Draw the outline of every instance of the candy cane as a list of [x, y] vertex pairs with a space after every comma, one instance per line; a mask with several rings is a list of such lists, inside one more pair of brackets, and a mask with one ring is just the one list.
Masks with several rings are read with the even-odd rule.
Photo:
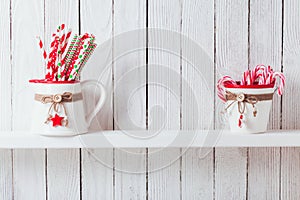
[[241, 81], [241, 85], [247, 85], [248, 80], [249, 76], [249, 71], [248, 70], [243, 73], [243, 77]]
[[217, 94], [220, 99], [224, 102], [226, 102], [224, 89], [224, 85], [227, 84], [236, 84], [236, 82], [229, 76], [225, 76], [220, 79], [219, 80], [217, 84], [217, 88], [218, 90]]
[[285, 75], [284, 77], [283, 73], [278, 72], [274, 72], [273, 75], [273, 79], [276, 79], [277, 76], [280, 80], [280, 82], [278, 90], [278, 95], [282, 95], [283, 94], [283, 90], [285, 83]]

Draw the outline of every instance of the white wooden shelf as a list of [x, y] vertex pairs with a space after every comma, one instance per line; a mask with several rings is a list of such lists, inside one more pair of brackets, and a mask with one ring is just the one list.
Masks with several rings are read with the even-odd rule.
[[43, 136], [25, 131], [15, 132], [0, 132], [0, 148], [18, 149], [19, 148], [145, 148], [180, 147], [184, 148], [195, 147], [291, 147], [300, 146], [300, 130], [284, 131], [271, 131], [261, 134], [246, 134], [232, 133], [223, 130], [207, 131], [202, 130], [200, 131], [161, 131], [157, 133], [146, 131], [108, 131], [96, 132], [70, 137], [51, 137]]

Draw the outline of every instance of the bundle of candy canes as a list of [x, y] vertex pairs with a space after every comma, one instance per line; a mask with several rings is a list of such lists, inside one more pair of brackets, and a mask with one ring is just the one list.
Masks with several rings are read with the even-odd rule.
[[274, 72], [272, 68], [270, 66], [258, 65], [252, 70], [248, 70], [243, 73], [242, 78], [240, 81], [233, 80], [230, 76], [224, 76], [220, 78], [217, 84], [217, 94], [220, 99], [224, 102], [226, 102], [225, 93], [225, 86], [228, 85], [269, 85], [276, 84], [277, 88], [278, 95], [282, 95], [283, 94], [283, 90], [285, 83], [285, 78], [282, 72]]
[[45, 80], [50, 81], [69, 81], [78, 80], [80, 77], [80, 73], [82, 69], [87, 62], [97, 45], [95, 42], [95, 36], [87, 33], [80, 35], [75, 34], [73, 38], [69, 44], [69, 42], [72, 32], [71, 28], [65, 33], [65, 24], [58, 26], [58, 27], [56, 32], [52, 34], [52, 39], [50, 45], [50, 50], [48, 54], [45, 47], [43, 42], [40, 37], [37, 37], [39, 41], [39, 46], [42, 51], [42, 53], [45, 64], [46, 71]]

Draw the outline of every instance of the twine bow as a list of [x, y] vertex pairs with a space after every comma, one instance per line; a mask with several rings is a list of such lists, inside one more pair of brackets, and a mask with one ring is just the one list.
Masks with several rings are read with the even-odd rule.
[[238, 104], [238, 112], [242, 115], [244, 113], [245, 109], [245, 103], [248, 103], [252, 105], [253, 109], [253, 116], [256, 117], [257, 111], [255, 105], [258, 101], [258, 99], [255, 95], [251, 96], [243, 94], [244, 93], [235, 94], [228, 91], [226, 91], [226, 99], [229, 100], [233, 100], [225, 109], [226, 112], [229, 107], [231, 107], [236, 101]]
[[70, 92], [64, 92], [63, 94], [47, 95], [39, 94], [35, 94], [35, 100], [43, 103], [44, 104], [51, 103], [51, 105], [49, 108], [48, 113], [48, 117], [45, 122], [45, 123], [49, 123], [52, 117], [51, 113], [52, 109], [57, 113], [59, 112], [60, 107], [62, 107], [64, 112], [65, 117], [63, 125], [66, 126], [68, 125], [67, 112], [64, 103], [68, 102], [72, 102], [80, 100], [82, 100], [82, 93], [73, 94]]
[[255, 105], [257, 102], [262, 101], [272, 100], [273, 96], [273, 93], [261, 94], [245, 94], [241, 93], [237, 94], [226, 91], [226, 100], [233, 100], [225, 109], [225, 111], [236, 102], [238, 102], [238, 110], [240, 114], [243, 114], [245, 110], [245, 104], [248, 103], [252, 105], [253, 109], [253, 116], [256, 117], [257, 113], [257, 111]]

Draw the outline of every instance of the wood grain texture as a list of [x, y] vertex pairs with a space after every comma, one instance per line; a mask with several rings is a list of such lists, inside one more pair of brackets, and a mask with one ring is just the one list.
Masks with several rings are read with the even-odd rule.
[[[95, 35], [98, 46], [83, 70], [81, 78], [82, 80], [93, 79], [100, 81], [105, 87], [107, 94], [107, 100], [103, 107], [92, 122], [90, 129], [93, 130], [111, 130], [113, 126], [112, 87], [112, 16], [112, 1], [110, 0], [101, 1], [93, 0], [80, 0], [80, 10], [81, 28], [80, 32], [83, 33], [87, 32]], [[114, 199], [113, 173], [113, 149], [82, 149], [82, 199]], [[88, 112], [92, 110], [96, 103], [100, 95], [95, 93], [95, 88], [92, 87], [84, 93], [87, 101], [89, 101], [89, 105], [86, 109]]]
[[[247, 69], [248, 63], [248, 1], [240, 1], [236, 0], [228, 2], [217, 0], [215, 6], [216, 14], [215, 18], [216, 32], [216, 75], [217, 79], [228, 74], [235, 79], [239, 77], [242, 72]], [[229, 148], [217, 148], [215, 151], [215, 199], [246, 199], [247, 181], [247, 149]], [[220, 100], [216, 98], [216, 128], [225, 128], [220, 119], [222, 117], [220, 113], [223, 107], [220, 104]]]
[[[47, 195], [49, 199], [80, 199], [80, 176], [81, 176], [79, 168], [80, 165], [79, 160], [80, 162], [79, 154], [80, 150], [76, 149], [72, 150], [52, 150], [48, 149], [47, 152], [47, 179], [48, 193]], [[66, 24], [66, 28], [72, 28], [73, 34], [79, 32], [79, 11], [78, 0], [67, 1], [55, 0], [45, 0], [45, 33], [46, 39], [45, 37], [46, 44], [50, 44], [51, 34], [56, 31], [57, 27], [63, 23]]]
[[83, 149], [82, 152], [82, 199], [85, 200], [108, 199], [113, 199], [113, 151], [110, 149]]
[[300, 30], [299, 19], [300, 13], [297, 11], [300, 5], [298, 1], [292, 0], [294, 1], [288, 1], [284, 3], [284, 29], [283, 42], [283, 71], [286, 77], [286, 82], [285, 93], [282, 98], [283, 103], [282, 112], [282, 123], [283, 129], [299, 129], [300, 125], [299, 126], [300, 106], [298, 103], [297, 99], [300, 98], [300, 94], [294, 91], [299, 91], [300, 87], [300, 82], [299, 78], [300, 71], [297, 69], [300, 64], [300, 46], [299, 42]]
[[[103, 107], [92, 122], [90, 129], [93, 130], [113, 130], [113, 100], [112, 95], [113, 93], [112, 82], [112, 28], [113, 30], [112, 23], [113, 18], [112, 11], [112, 1], [110, 0], [101, 1], [93, 0], [80, 0], [80, 16], [81, 24], [80, 22], [81, 33], [86, 33], [86, 32], [94, 34], [96, 37], [96, 42], [98, 45], [93, 54], [90, 58], [83, 70], [81, 78], [83, 80], [93, 79], [97, 80], [103, 84], [106, 90], [107, 95], [106, 102]], [[99, 97], [99, 94], [95, 93], [95, 88], [90, 87], [92, 88], [84, 93], [89, 101], [93, 101], [88, 103], [87, 112], [92, 111]]]
[[13, 184], [12, 175], [13, 170], [12, 167], [12, 150], [0, 150], [0, 163], [1, 161], [0, 170], [0, 178], [1, 176], [0, 183], [0, 198], [9, 200], [13, 199], [13, 191], [12, 182]]
[[280, 184], [280, 148], [249, 148], [249, 160], [248, 183], [248, 199], [280, 199], [280, 190], [279, 192]]
[[[281, 71], [281, 61], [282, 27], [282, 1], [280, 0], [273, 1], [269, 0], [266, 1], [252, 0], [250, 4], [250, 51], [250, 55], [249, 59], [250, 63], [250, 69], [253, 69], [256, 65], [260, 64], [269, 65], [276, 71]], [[273, 101], [272, 110], [270, 114], [269, 126], [267, 127], [270, 129], [280, 129], [280, 98], [276, 94]]]
[[[250, 58], [250, 69], [255, 67], [258, 64], [263, 64], [272, 66], [275, 71], [280, 71], [281, 67], [282, 21], [282, 0], [272, 1], [266, 1], [252, 0], [250, 3]], [[249, 154], [248, 189], [248, 199], [280, 199], [280, 148], [249, 148]], [[280, 129], [280, 119], [281, 105], [280, 98], [276, 95], [274, 98], [268, 126], [269, 129]], [[257, 185], [261, 185], [258, 188]]]
[[[10, 131], [12, 127], [12, 121], [11, 91], [11, 84], [12, 72], [10, 56], [11, 52], [10, 33], [10, 0], [5, 0], [0, 2], [0, 12], [2, 16], [0, 22], [0, 28], [1, 32], [0, 39], [0, 47], [3, 51], [0, 51], [0, 86], [1, 96], [6, 98], [1, 98], [0, 105], [0, 131]], [[0, 199], [13, 199], [12, 176], [12, 155], [11, 150], [0, 150], [0, 186]]]
[[145, 149], [116, 149], [115, 152], [115, 199], [135, 199], [137, 200], [142, 199], [146, 199], [146, 156]]
[[1, 65], [0, 72], [0, 88], [1, 94], [6, 98], [2, 98], [0, 102], [0, 111], [1, 109], [0, 118], [0, 130], [4, 131], [5, 130], [11, 130], [12, 111], [11, 100], [12, 95], [11, 92], [11, 84], [12, 72], [10, 56], [11, 54], [10, 27], [11, 29], [10, 22], [10, 0], [5, 0], [1, 2], [0, 11], [2, 18], [0, 22], [0, 28], [1, 32], [0, 39], [0, 47], [2, 50], [0, 53], [0, 67]]
[[[294, 0], [292, 1], [284, 1], [284, 22], [283, 33], [284, 31], [283, 40], [283, 71], [286, 77], [286, 83], [285, 92], [282, 98], [282, 127], [285, 129], [299, 129], [299, 104], [296, 99], [300, 98], [298, 91], [300, 88], [299, 74], [300, 56], [300, 25], [299, 21], [300, 15], [299, 11], [300, 5], [299, 1]], [[300, 164], [299, 166], [300, 157], [299, 159], [300, 149], [298, 148], [282, 148], [281, 167], [281, 199], [300, 199], [300, 194], [298, 189], [300, 184], [299, 179]]]
[[46, 170], [45, 161], [45, 150], [25, 150], [19, 149], [21, 150], [14, 150], [13, 163], [14, 195], [14, 199], [32, 199], [39, 200], [46, 199], [46, 177], [45, 172], [46, 174], [45, 168]]
[[201, 151], [204, 149], [198, 148], [191, 148], [187, 152], [183, 154], [182, 161], [182, 199], [213, 199], [213, 175], [214, 171], [213, 164], [214, 158], [212, 148], [209, 149], [210, 151], [205, 150], [206, 154], [205, 157]]
[[[12, 78], [13, 94], [12, 98], [13, 110], [13, 130], [29, 130], [32, 122], [28, 122], [27, 118], [31, 116], [33, 101], [32, 102], [33, 94], [28, 84], [29, 79], [42, 76], [43, 72], [42, 61], [42, 57], [36, 39], [37, 34], [43, 37], [43, 21], [44, 17], [43, 10], [44, 5], [42, 1], [32, 1], [30, 5], [28, 2], [18, 0], [11, 1], [12, 33]], [[17, 150], [13, 152], [13, 181], [14, 199], [20, 199], [24, 198], [33, 199], [46, 199], [45, 172], [45, 167], [44, 163], [45, 154], [44, 150], [29, 150], [27, 151]]]
[[246, 199], [246, 191], [247, 189], [246, 184], [247, 172], [246, 164], [247, 154], [247, 148], [216, 148], [215, 163], [215, 199]]
[[[168, 1], [150, 0], [148, 3], [148, 27], [157, 29], [148, 32], [148, 46], [149, 50], [148, 55], [148, 129], [153, 130], [155, 134], [159, 134], [159, 129], [164, 129], [179, 130], [180, 128], [180, 52], [180, 38], [176, 37], [176, 32], [181, 33], [181, 16], [182, 6], [180, 1]], [[149, 199], [181, 199], [180, 164], [180, 149], [163, 149], [149, 149], [148, 156], [148, 195]], [[168, 31], [163, 31], [163, 29]]]
[[299, 187], [299, 182], [300, 176], [299, 176], [300, 156], [299, 158], [300, 152], [300, 148], [298, 147], [296, 148], [282, 148], [281, 156], [281, 194], [280, 192], [281, 199], [299, 199], [300, 197], [300, 193], [298, 189]]
[[79, 166], [80, 168], [79, 155], [78, 150], [68, 150], [58, 149], [56, 150], [48, 150], [47, 163], [47, 177], [48, 183], [47, 181], [48, 190], [47, 199], [80, 199], [80, 175]]
[[[193, 1], [183, 1], [182, 6], [182, 32], [181, 46], [182, 58], [181, 62], [182, 68], [182, 74], [181, 85], [182, 97], [181, 125], [183, 130], [209, 129], [213, 128], [214, 118], [213, 112], [214, 108], [214, 101], [207, 101], [207, 98], [203, 98], [204, 93], [213, 100], [214, 94], [214, 1]], [[190, 149], [182, 149], [182, 167], [181, 171], [182, 181], [182, 191], [181, 193], [182, 199], [213, 199], [213, 163], [214, 159], [213, 148], [194, 148]]]
[[[146, 52], [145, 48], [146, 44], [146, 32], [138, 29], [146, 29], [146, 1], [132, 0], [128, 1], [118, 0], [114, 0], [114, 27], [113, 50], [114, 92], [114, 129], [125, 130], [124, 133], [132, 134], [130, 131], [126, 133], [126, 130], [146, 129], [146, 123]], [[115, 148], [115, 199], [146, 199], [146, 149], [121, 149]]]

